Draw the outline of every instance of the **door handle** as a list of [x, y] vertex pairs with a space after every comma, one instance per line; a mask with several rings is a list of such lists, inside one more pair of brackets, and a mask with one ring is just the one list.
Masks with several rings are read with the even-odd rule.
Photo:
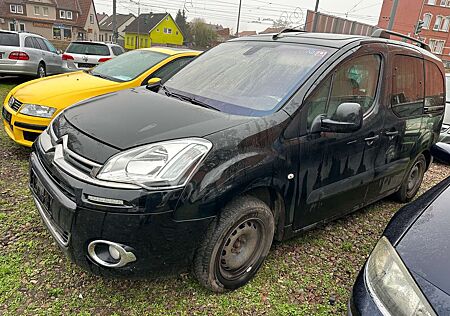
[[375, 141], [379, 139], [380, 136], [378, 135], [373, 135], [375, 136], [371, 136], [364, 139], [364, 142], [365, 140], [368, 146], [369, 146], [373, 145]]
[[397, 131], [387, 131], [386, 130], [385, 135], [391, 137], [396, 136], [400, 133]]

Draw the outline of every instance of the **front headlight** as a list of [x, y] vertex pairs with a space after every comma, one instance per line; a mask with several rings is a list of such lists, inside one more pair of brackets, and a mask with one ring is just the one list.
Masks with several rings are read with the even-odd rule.
[[386, 237], [382, 237], [371, 254], [366, 265], [366, 283], [373, 298], [384, 315], [436, 315], [432, 308], [410, 274], [399, 256]]
[[109, 159], [97, 174], [97, 178], [103, 180], [117, 182], [136, 184], [148, 189], [172, 188], [184, 186], [197, 167], [212, 147], [211, 143], [205, 139], [193, 138], [162, 142], [138, 147], [118, 154]]
[[56, 108], [45, 106], [33, 104], [23, 104], [20, 110], [20, 113], [26, 115], [45, 118], [51, 118], [55, 112]]

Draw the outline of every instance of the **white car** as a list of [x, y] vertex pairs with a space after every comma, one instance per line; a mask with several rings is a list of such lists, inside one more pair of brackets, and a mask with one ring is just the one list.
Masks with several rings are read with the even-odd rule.
[[75, 41], [70, 44], [62, 56], [63, 64], [63, 70], [67, 72], [88, 69], [124, 53], [124, 49], [120, 46], [116, 44], [98, 42], [84, 41]]

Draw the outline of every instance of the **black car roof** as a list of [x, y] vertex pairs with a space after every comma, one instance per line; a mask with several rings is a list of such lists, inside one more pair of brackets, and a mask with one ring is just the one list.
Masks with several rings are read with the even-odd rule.
[[302, 32], [297, 32], [280, 33], [276, 38], [273, 38], [276, 33], [272, 34], [263, 34], [238, 38], [230, 41], [267, 41], [293, 43], [306, 44], [317, 46], [323, 46], [338, 49], [342, 48], [347, 45], [352, 43], [356, 43], [364, 41], [371, 42], [388, 43], [403, 46], [403, 47], [415, 50], [437, 61], [441, 61], [439, 58], [430, 52], [418, 46], [406, 42], [377, 37], [345, 34], [323, 33], [314, 33]]

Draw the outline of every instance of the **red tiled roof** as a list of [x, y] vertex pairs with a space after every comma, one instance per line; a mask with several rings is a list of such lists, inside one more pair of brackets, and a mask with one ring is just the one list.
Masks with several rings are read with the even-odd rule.
[[238, 33], [238, 37], [242, 37], [247, 36], [257, 35], [257, 32], [255, 31], [243, 31]]

